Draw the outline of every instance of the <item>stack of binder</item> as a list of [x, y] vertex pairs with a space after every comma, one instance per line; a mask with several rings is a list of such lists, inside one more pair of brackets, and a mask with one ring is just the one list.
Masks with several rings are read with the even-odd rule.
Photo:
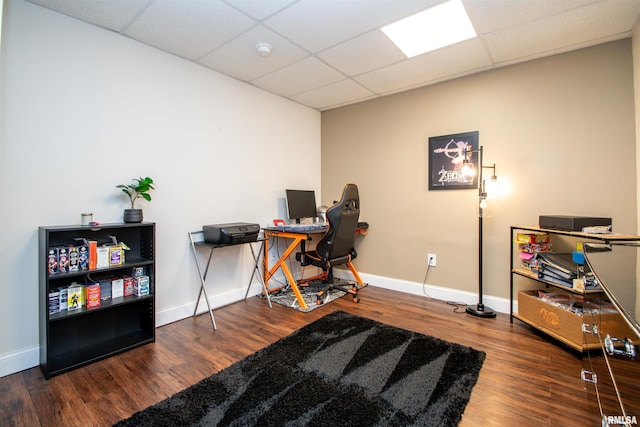
[[572, 254], [554, 253], [540, 253], [536, 255], [537, 260], [538, 278], [562, 286], [573, 288], [574, 280], [579, 278], [583, 279], [585, 287], [596, 288], [598, 284], [593, 274], [589, 271], [587, 266], [583, 266], [575, 263], [572, 259]]

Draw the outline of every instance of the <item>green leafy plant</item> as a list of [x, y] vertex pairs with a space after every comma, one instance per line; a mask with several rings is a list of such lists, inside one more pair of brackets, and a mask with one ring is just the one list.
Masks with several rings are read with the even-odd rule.
[[135, 209], [135, 201], [139, 198], [143, 198], [148, 201], [151, 201], [151, 197], [148, 193], [149, 191], [154, 189], [153, 183], [154, 184], [153, 180], [149, 177], [141, 178], [133, 178], [134, 183], [127, 185], [119, 185], [115, 186], [128, 196], [131, 202], [131, 209]]

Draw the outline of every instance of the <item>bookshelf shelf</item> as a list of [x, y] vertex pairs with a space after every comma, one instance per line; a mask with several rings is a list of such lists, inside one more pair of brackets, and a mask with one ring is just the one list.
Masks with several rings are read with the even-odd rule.
[[588, 289], [581, 291], [571, 288], [563, 286], [558, 285], [558, 284], [541, 279], [533, 272], [524, 268], [514, 268], [511, 273], [534, 280], [538, 282], [543, 283], [547, 286], [555, 287], [572, 293], [581, 294], [595, 294], [602, 293], [602, 290], [598, 289]]

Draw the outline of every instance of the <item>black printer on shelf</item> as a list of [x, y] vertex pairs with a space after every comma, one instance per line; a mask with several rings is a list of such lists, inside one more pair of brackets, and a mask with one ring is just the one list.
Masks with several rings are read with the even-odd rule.
[[582, 228], [598, 226], [604, 227], [608, 226], [611, 232], [612, 218], [592, 217], [565, 215], [539, 215], [539, 226], [542, 228], [569, 231], [582, 231]]
[[207, 225], [203, 226], [204, 242], [215, 244], [237, 244], [255, 242], [260, 231], [260, 224], [250, 223], [239, 222], [234, 223]]

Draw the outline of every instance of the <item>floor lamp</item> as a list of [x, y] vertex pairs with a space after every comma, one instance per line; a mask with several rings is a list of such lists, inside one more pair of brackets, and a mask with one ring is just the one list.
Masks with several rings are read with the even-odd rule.
[[479, 279], [478, 302], [476, 305], [469, 305], [465, 308], [467, 313], [478, 317], [489, 318], [496, 317], [496, 312], [483, 304], [483, 224], [484, 210], [487, 205], [486, 201], [487, 197], [486, 184], [483, 174], [483, 169], [492, 169], [491, 181], [494, 182], [498, 179], [495, 172], [496, 167], [495, 163], [491, 166], [484, 166], [483, 161], [483, 148], [481, 145], [478, 150], [471, 150], [471, 147], [467, 147], [463, 162], [463, 175], [465, 175], [465, 167], [467, 170], [466, 175], [469, 175], [470, 157], [473, 152], [478, 152], [479, 160], [478, 182], [479, 196], [479, 245], [478, 249], [479, 267]]

